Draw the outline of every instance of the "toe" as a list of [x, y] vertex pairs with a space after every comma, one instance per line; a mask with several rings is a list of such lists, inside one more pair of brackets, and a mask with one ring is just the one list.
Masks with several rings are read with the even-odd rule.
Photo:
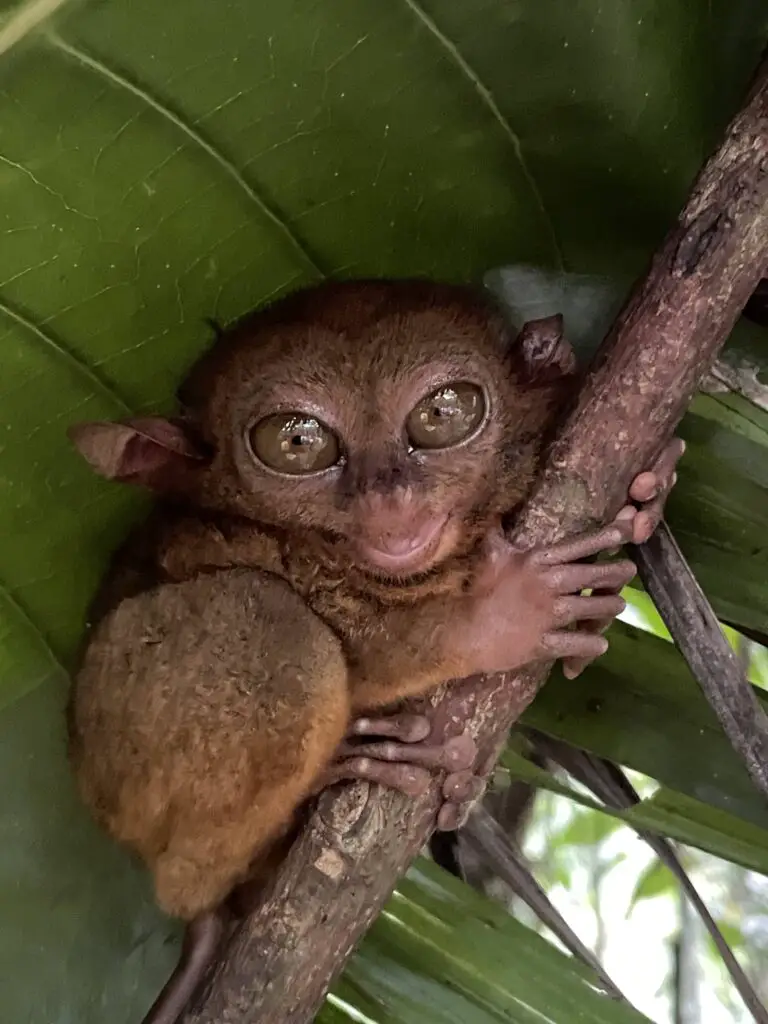
[[466, 822], [471, 810], [471, 804], [462, 804], [446, 803], [439, 809], [436, 826], [436, 830], [446, 832], [455, 831], [461, 828]]
[[344, 762], [336, 768], [341, 777], [359, 779], [371, 782], [376, 782], [404, 793], [410, 796], [418, 796], [426, 792], [432, 782], [432, 774], [428, 770], [412, 764], [390, 763], [366, 757], [355, 757]]
[[444, 800], [450, 803], [472, 803], [485, 791], [486, 785], [485, 780], [479, 777], [469, 770], [455, 772], [448, 775], [443, 783], [442, 792]]
[[663, 502], [659, 501], [658, 504], [655, 503], [639, 512], [633, 521], [633, 543], [638, 544], [643, 544], [651, 537], [662, 518], [663, 514]]
[[444, 752], [443, 767], [454, 773], [469, 768], [473, 765], [477, 755], [477, 747], [475, 742], [469, 734], [465, 732], [461, 735], [450, 739], [446, 741], [443, 748]]
[[632, 500], [642, 503], [649, 501], [657, 495], [661, 487], [661, 483], [657, 476], [654, 472], [649, 471], [641, 473], [635, 477], [630, 486], [629, 495]]
[[422, 741], [429, 736], [431, 729], [431, 724], [426, 716], [406, 713], [400, 713], [376, 717], [362, 716], [353, 722], [349, 734], [356, 736], [384, 736], [391, 737], [405, 743], [414, 743]]
[[482, 795], [486, 787], [485, 781], [470, 772], [466, 771], [449, 775], [444, 782], [442, 792], [445, 801], [439, 810], [436, 827], [440, 831], [454, 831], [464, 825], [475, 803]]

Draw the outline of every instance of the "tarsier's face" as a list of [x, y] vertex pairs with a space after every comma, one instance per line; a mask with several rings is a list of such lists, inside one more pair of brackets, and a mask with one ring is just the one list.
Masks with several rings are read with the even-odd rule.
[[514, 491], [506, 475], [515, 440], [509, 413], [519, 392], [504, 344], [479, 311], [417, 303], [410, 308], [384, 302], [367, 308], [339, 302], [306, 320], [287, 320], [233, 347], [205, 410], [222, 477], [230, 475], [235, 503], [243, 513], [277, 524], [315, 529], [331, 540], [357, 565], [373, 573], [400, 577], [425, 572], [469, 541]]
[[[520, 357], [510, 355], [509, 341], [498, 318], [469, 290], [424, 282], [365, 282], [325, 285], [295, 295], [244, 320], [223, 335], [190, 374], [180, 391], [186, 426], [155, 418], [130, 425], [93, 424], [76, 427], [72, 435], [81, 451], [104, 476], [184, 492], [191, 501], [298, 532], [313, 531], [343, 559], [374, 574], [401, 578], [424, 572], [471, 544], [501, 512], [523, 496], [540, 442], [546, 403], [520, 384]], [[191, 434], [205, 442], [205, 455], [195, 449]]]
[[424, 571], [455, 549], [464, 517], [484, 494], [483, 471], [488, 440], [483, 432], [495, 433], [490, 421], [492, 399], [483, 381], [456, 367], [437, 363], [408, 381], [351, 390], [335, 399], [323, 387], [314, 392], [299, 385], [254, 408], [250, 421], [242, 425], [236, 465], [265, 512], [264, 497], [269, 496], [269, 513], [278, 513], [281, 522], [290, 521], [292, 513], [346, 540], [356, 562], [373, 571], [400, 576]]

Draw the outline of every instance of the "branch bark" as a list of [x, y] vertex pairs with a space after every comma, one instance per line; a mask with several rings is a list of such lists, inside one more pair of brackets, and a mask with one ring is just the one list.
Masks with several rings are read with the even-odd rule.
[[652, 599], [736, 753], [740, 756], [755, 786], [768, 798], [768, 716], [755, 695], [744, 668], [725, 636], [714, 612], [666, 524], [662, 523], [648, 543], [631, 551], [646, 591]]
[[[519, 522], [515, 536], [529, 544], [547, 543], [604, 521], [619, 509], [631, 478], [649, 465], [673, 431], [768, 264], [768, 63], [762, 65], [742, 110], [729, 125], [721, 145], [699, 175], [683, 211], [603, 343], [575, 409], [549, 455], [546, 468]], [[435, 791], [416, 801], [362, 782], [324, 793], [315, 812], [265, 896], [259, 911], [244, 923], [183, 1019], [186, 1024], [302, 1024], [313, 1018], [329, 986], [434, 826], [437, 799]], [[491, 768], [511, 726], [534, 697], [552, 667], [549, 663], [519, 673], [456, 682], [428, 700], [434, 706], [435, 728], [451, 736], [467, 721], [483, 752], [486, 771]]]

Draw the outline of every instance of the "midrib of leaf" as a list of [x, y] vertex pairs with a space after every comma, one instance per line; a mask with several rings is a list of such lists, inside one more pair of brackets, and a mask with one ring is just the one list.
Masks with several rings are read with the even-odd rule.
[[152, 94], [144, 87], [136, 84], [101, 60], [68, 42], [55, 32], [47, 32], [47, 39], [51, 45], [106, 81], [112, 86], [127, 91], [148, 106], [187, 137], [195, 146], [217, 164], [257, 208], [289, 245], [305, 267], [313, 276], [323, 279], [328, 276], [326, 271], [309, 251], [305, 243], [296, 235], [285, 217], [275, 210], [259, 193], [230, 159], [181, 116]]
[[8, 15], [0, 29], [0, 55], [7, 52], [44, 22], [51, 18], [68, 0], [28, 0]]
[[376, 1024], [372, 1020], [349, 1003], [330, 992], [326, 997], [327, 1002], [338, 1008], [351, 1020], [363, 1024]]
[[47, 350], [73, 370], [87, 384], [89, 393], [101, 395], [122, 414], [130, 414], [133, 410], [112, 385], [107, 382], [77, 354], [66, 347], [54, 336], [0, 298], [0, 315], [4, 315], [18, 324], [27, 332], [43, 344]]
[[556, 233], [539, 188], [524, 156], [520, 138], [497, 104], [491, 92], [463, 55], [455, 42], [448, 38], [417, 0], [403, 0], [407, 7], [436, 40], [449, 56], [478, 94], [481, 100], [503, 131], [511, 145], [524, 177], [533, 196], [552, 247], [559, 270], [565, 271], [564, 258], [558, 242]]

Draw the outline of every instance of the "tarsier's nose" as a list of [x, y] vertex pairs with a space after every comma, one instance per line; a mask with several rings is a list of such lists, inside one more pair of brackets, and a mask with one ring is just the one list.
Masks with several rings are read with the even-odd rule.
[[433, 511], [410, 488], [404, 487], [387, 492], [369, 491], [360, 496], [358, 508], [359, 550], [364, 559], [379, 569], [392, 572], [415, 571], [429, 558], [439, 543], [441, 534], [446, 522], [446, 516]]

